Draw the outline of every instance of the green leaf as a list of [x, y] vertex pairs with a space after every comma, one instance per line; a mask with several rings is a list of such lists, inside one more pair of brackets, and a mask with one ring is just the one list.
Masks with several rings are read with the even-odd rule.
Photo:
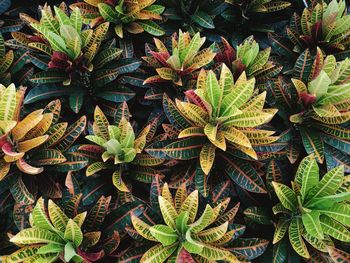
[[185, 200], [182, 204], [179, 213], [181, 213], [186, 211], [189, 213], [189, 217], [188, 221], [189, 223], [193, 223], [197, 214], [198, 208], [198, 203], [199, 195], [198, 190], [196, 190], [189, 194]]
[[41, 25], [37, 24], [31, 24], [31, 26], [42, 34], [44, 35], [44, 36], [49, 42], [53, 50], [65, 53], [66, 54], [67, 53], [66, 44], [63, 38], [57, 34], [51, 31], [50, 31], [45, 27]]
[[61, 25], [60, 28], [60, 32], [61, 36], [65, 39], [66, 45], [66, 47], [72, 52], [68, 52], [68, 56], [69, 54], [73, 60], [77, 59], [81, 54], [82, 41], [80, 36], [74, 27], [70, 25]]
[[75, 8], [74, 8], [72, 13], [71, 14], [70, 18], [72, 26], [75, 28], [78, 33], [81, 33], [82, 28], [83, 24], [83, 19], [79, 8], [77, 7]]
[[72, 220], [74, 219], [69, 219], [68, 224], [67, 222], [66, 228], [64, 234], [64, 238], [73, 242], [77, 248], [82, 242], [83, 238], [83, 234], [79, 226]]
[[215, 28], [214, 23], [210, 15], [209, 16], [206, 12], [199, 10], [191, 17], [194, 22], [203, 27], [209, 29], [213, 29]]
[[175, 229], [176, 225], [175, 221], [178, 215], [178, 214], [173, 205], [167, 200], [161, 196], [158, 196], [158, 200], [161, 212], [164, 220], [167, 225], [172, 228]]
[[74, 247], [73, 247], [72, 243], [69, 242], [65, 245], [64, 250], [64, 259], [66, 262], [70, 262], [76, 255], [77, 257], [77, 254]]
[[313, 155], [309, 155], [303, 159], [299, 165], [295, 178], [295, 180], [298, 184], [301, 189], [301, 193], [303, 201], [305, 199], [309, 191], [318, 184], [319, 180], [319, 168], [316, 161], [314, 156]]
[[331, 80], [328, 76], [326, 72], [322, 71], [321, 71], [317, 78], [308, 83], [308, 89], [311, 94], [316, 96], [318, 98], [327, 93], [329, 85], [331, 84]]
[[21, 231], [16, 235], [10, 239], [10, 241], [18, 245], [26, 245], [48, 243], [60, 245], [64, 244], [64, 242], [60, 237], [60, 236], [48, 230], [40, 228], [34, 227], [35, 228], [31, 228], [25, 229]]
[[149, 229], [153, 237], [155, 237], [158, 241], [162, 243], [163, 246], [167, 246], [171, 245], [178, 240], [178, 236], [175, 230], [174, 231], [171, 227], [164, 225], [157, 225], [153, 226]]
[[[348, 227], [350, 227], [350, 205], [345, 203], [344, 204], [338, 203], [340, 204], [335, 204], [331, 207], [325, 209], [319, 210], [321, 213], [326, 215]], [[347, 202], [349, 199], [348, 197]]]
[[289, 228], [289, 239], [292, 246], [295, 251], [301, 256], [305, 258], [310, 258], [310, 256], [304, 241], [303, 242], [302, 236], [302, 232], [303, 232], [301, 220], [300, 218], [293, 218], [291, 221]]
[[142, 263], [155, 262], [165, 262], [168, 257], [174, 253], [177, 248], [178, 245], [175, 243], [174, 245], [168, 246], [165, 247], [161, 244], [156, 245], [151, 248], [145, 253], [143, 255], [140, 262]]
[[186, 238], [184, 242], [182, 243], [185, 249], [190, 253], [199, 254], [203, 249], [204, 245], [196, 240], [194, 240], [191, 236], [191, 231], [189, 230], [187, 230], [186, 234]]
[[289, 223], [290, 222], [286, 219], [281, 218], [278, 222], [275, 229], [273, 240], [273, 244], [275, 244], [282, 240], [286, 233], [288, 229]]
[[32, 214], [34, 225], [35, 226], [44, 229], [52, 231], [55, 231], [55, 228], [54, 228], [46, 214], [45, 209], [44, 200], [43, 198], [39, 198], [37, 201], [36, 205], [33, 210]]
[[52, 223], [56, 229], [63, 233], [64, 233], [67, 224], [69, 219], [59, 207], [51, 200], [49, 200], [48, 206], [49, 216]]
[[302, 216], [302, 221], [306, 231], [311, 235], [314, 237], [319, 239], [323, 239], [324, 237], [319, 217], [320, 217], [320, 212], [316, 211], [310, 211], [312, 212], [303, 213]]
[[214, 213], [214, 212], [210, 205], [207, 204], [204, 211], [199, 219], [190, 225], [191, 231], [193, 233], [198, 233], [204, 229], [213, 221]]
[[329, 195], [333, 195], [339, 188], [342, 184], [343, 183], [344, 171], [344, 166], [339, 166], [335, 168], [326, 173], [318, 184], [312, 189], [310, 191], [308, 196], [313, 199], [315, 198], [324, 197]]
[[188, 226], [187, 226], [189, 214], [188, 211], [185, 211], [180, 214], [179, 215], [176, 219], [176, 228], [181, 234], [185, 234], [188, 229]]
[[64, 250], [64, 246], [63, 244], [61, 245], [49, 243], [50, 244], [45, 245], [40, 247], [36, 253], [39, 254], [44, 254], [55, 253], [59, 253], [63, 251]]
[[161, 36], [165, 34], [165, 31], [157, 24], [151, 20], [141, 20], [143, 21], [138, 21], [137, 23], [142, 26], [143, 29], [148, 33], [154, 36]]
[[217, 115], [220, 108], [220, 106], [223, 94], [223, 90], [221, 90], [215, 74], [213, 71], [209, 71], [206, 82], [206, 92], [209, 99], [209, 101], [213, 108], [213, 113]]
[[275, 192], [278, 198], [281, 202], [283, 206], [287, 209], [291, 211], [296, 211], [297, 209], [297, 197], [293, 190], [291, 189], [287, 186], [280, 183], [274, 182], [272, 182]]
[[104, 19], [105, 21], [112, 22], [116, 22], [114, 21], [118, 20], [118, 13], [109, 5], [105, 3], [100, 2], [97, 6], [99, 10], [99, 12]]
[[348, 229], [341, 224], [329, 217], [324, 215], [321, 215], [320, 220], [320, 224], [321, 222], [322, 229], [325, 234], [329, 235], [338, 240], [346, 242], [350, 242], [350, 233]]

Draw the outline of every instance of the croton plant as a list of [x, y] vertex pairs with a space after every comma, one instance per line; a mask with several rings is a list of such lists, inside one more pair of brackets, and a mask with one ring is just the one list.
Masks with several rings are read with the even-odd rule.
[[62, 0], [0, 0], [0, 261], [5, 263], [94, 262], [196, 263], [233, 262], [251, 263], [350, 262], [350, 30], [349, 1], [343, 0]]

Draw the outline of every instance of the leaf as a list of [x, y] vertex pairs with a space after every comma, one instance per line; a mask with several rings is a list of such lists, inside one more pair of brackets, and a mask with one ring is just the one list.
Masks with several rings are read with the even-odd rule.
[[177, 244], [175, 243], [174, 245], [168, 246], [165, 247], [161, 244], [156, 245], [151, 248], [145, 253], [143, 255], [140, 261], [140, 263], [157, 262], [165, 262], [168, 257], [174, 253], [177, 248]]
[[331, 84], [331, 80], [328, 76], [324, 71], [321, 71], [317, 78], [308, 83], [308, 88], [309, 92], [313, 95], [314, 95], [318, 98], [327, 93], [329, 85]]
[[329, 254], [335, 263], [336, 262], [345, 262], [350, 261], [350, 254], [346, 252], [336, 248], [329, 246], [327, 249]]
[[176, 226], [175, 221], [178, 215], [178, 214], [174, 207], [171, 203], [161, 196], [158, 196], [158, 200], [160, 209], [163, 216], [163, 218], [166, 224], [170, 227], [174, 229]]
[[170, 227], [165, 225], [155, 225], [151, 227], [150, 228], [149, 230], [153, 237], [154, 237], [160, 242], [161, 242], [164, 247], [167, 246], [169, 246], [176, 242], [178, 240], [178, 236], [177, 232]]
[[[335, 204], [331, 207], [325, 209], [321, 209], [319, 210], [321, 213], [326, 215], [348, 227], [350, 226], [350, 208], [349, 204], [344, 204], [338, 203], [340, 204]], [[347, 200], [349, 200], [350, 199], [348, 196]]]
[[301, 256], [305, 258], [310, 258], [310, 256], [306, 246], [302, 238], [302, 230], [303, 232], [301, 220], [300, 218], [293, 218], [291, 221], [289, 228], [289, 239], [292, 246], [295, 251]]
[[201, 231], [198, 235], [200, 239], [201, 240], [206, 243], [210, 243], [212, 244], [221, 239], [226, 233], [228, 229], [228, 222], [226, 222], [216, 227], [214, 227]]
[[208, 144], [204, 144], [201, 150], [200, 155], [200, 164], [203, 171], [206, 175], [208, 175], [214, 163], [215, 159], [215, 152], [216, 148], [210, 143], [206, 143]]
[[12, 129], [12, 135], [14, 139], [18, 141], [25, 137], [25, 135], [39, 123], [43, 118], [43, 110], [37, 110], [33, 112], [32, 112], [29, 114]]
[[[211, 223], [213, 218], [214, 218], [214, 214], [213, 210], [210, 205], [207, 204], [204, 211], [201, 216], [200, 218], [190, 225], [192, 234], [193, 233], [198, 233], [202, 231], [204, 229]], [[202, 232], [201, 234], [205, 235], [206, 234]], [[207, 234], [210, 232], [206, 232]], [[226, 232], [225, 230], [224, 232]]]
[[279, 220], [276, 226], [272, 243], [275, 244], [276, 244], [282, 240], [286, 233], [288, 229], [289, 223], [287, 220], [283, 219], [279, 219]]
[[114, 22], [118, 20], [118, 14], [110, 5], [101, 2], [97, 4], [97, 6], [99, 10], [99, 12], [104, 19], [106, 21], [110, 22]]
[[295, 193], [287, 186], [283, 184], [275, 182], [272, 182], [275, 192], [278, 198], [284, 207], [291, 211], [296, 211], [297, 207], [297, 197]]
[[237, 160], [233, 160], [223, 155], [221, 156], [225, 163], [225, 172], [238, 186], [251, 192], [260, 193], [266, 193], [265, 185], [262, 179], [250, 163]]
[[312, 199], [334, 194], [338, 189], [341, 185], [343, 181], [344, 171], [344, 166], [339, 166], [335, 168], [326, 173], [318, 184], [312, 189], [310, 191], [308, 196]]
[[138, 233], [139, 234], [143, 237], [149, 240], [153, 241], [157, 241], [157, 239], [151, 234], [150, 230], [151, 226], [144, 222], [134, 215], [131, 216], [132, 223], [135, 229]]
[[305, 149], [308, 154], [314, 154], [314, 155], [316, 159], [319, 163], [323, 163], [324, 157], [324, 145], [323, 141], [321, 137], [317, 132], [310, 129], [308, 129], [300, 128], [300, 132], [302, 137], [303, 144]]
[[49, 200], [48, 207], [49, 216], [52, 223], [56, 229], [63, 233], [64, 233], [65, 229], [69, 219], [59, 207], [51, 200]]
[[79, 226], [71, 219], [69, 219], [64, 233], [64, 238], [73, 242], [77, 248], [82, 242], [83, 238], [83, 234]]
[[258, 257], [263, 254], [266, 250], [269, 243], [268, 241], [263, 239], [257, 238], [239, 238], [235, 243], [235, 247], [229, 250], [231, 251], [237, 255], [243, 255], [245, 259], [252, 260]]
[[348, 242], [350, 242], [350, 233], [348, 229], [341, 224], [329, 217], [324, 215], [321, 215], [320, 220], [323, 232], [328, 235], [332, 236], [332, 237], [341, 241]]
[[319, 217], [320, 217], [320, 212], [316, 211], [310, 211], [312, 212], [307, 212], [302, 214], [302, 221], [306, 231], [312, 236], [322, 240], [324, 237]]
[[193, 223], [196, 217], [198, 208], [198, 199], [199, 197], [198, 190], [194, 190], [190, 195], [189, 194], [181, 206], [180, 210], [179, 211], [180, 214], [187, 211], [189, 213], [189, 217], [188, 221], [189, 223]]
[[213, 29], [215, 28], [214, 23], [211, 17], [206, 12], [199, 10], [191, 17], [194, 22], [203, 27], [209, 29]]
[[37, 228], [29, 228], [21, 231], [16, 235], [10, 239], [10, 241], [18, 245], [20, 245], [48, 243], [60, 245], [64, 244], [64, 241], [56, 234], [45, 229]]
[[159, 25], [154, 22], [150, 20], [144, 20], [142, 21], [138, 21], [138, 24], [141, 25], [144, 30], [148, 33], [154, 36], [161, 36], [165, 34], [165, 32]]
[[[170, 157], [175, 159], [186, 160], [194, 159], [199, 157], [204, 141], [201, 137], [191, 137], [193, 138], [188, 138], [174, 142], [169, 144], [163, 149], [164, 153]], [[149, 147], [146, 151], [150, 151]]]
[[10, 120], [14, 120], [14, 114], [16, 106], [16, 89], [14, 84], [11, 85], [5, 89], [5, 91], [1, 93], [0, 106], [0, 120], [3, 121]]
[[213, 109], [213, 113], [217, 115], [220, 108], [220, 106], [223, 94], [223, 90], [221, 90], [219, 84], [213, 71], [209, 71], [206, 82], [206, 90], [209, 101]]
[[313, 155], [309, 155], [309, 156], [304, 158], [299, 165], [295, 178], [295, 180], [301, 188], [302, 199], [303, 201], [306, 197], [309, 191], [317, 185], [319, 181], [319, 170], [316, 160], [315, 162], [315, 158]]
[[129, 190], [128, 188], [122, 179], [122, 174], [121, 169], [119, 166], [118, 170], [113, 173], [112, 177], [113, 185], [120, 191], [125, 192], [129, 192]]

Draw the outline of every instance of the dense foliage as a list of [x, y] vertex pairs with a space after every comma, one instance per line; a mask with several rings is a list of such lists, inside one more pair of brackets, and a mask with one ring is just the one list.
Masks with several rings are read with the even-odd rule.
[[8, 263], [85, 262], [205, 263], [220, 262], [295, 263], [304, 262], [325, 263], [350, 261], [350, 17], [348, 1], [340, 0], [72, 0], [34, 1], [0, 0], [0, 262]]

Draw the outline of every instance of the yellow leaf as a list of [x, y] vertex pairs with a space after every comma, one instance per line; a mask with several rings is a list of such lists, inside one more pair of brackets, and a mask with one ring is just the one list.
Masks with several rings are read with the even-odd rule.
[[195, 136], [202, 136], [204, 135], [204, 131], [203, 127], [190, 127], [181, 131], [179, 135], [178, 134], [178, 138], [192, 137]]
[[227, 140], [233, 143], [243, 146], [243, 147], [252, 148], [251, 143], [247, 136], [241, 131], [233, 127], [223, 127], [221, 130]]
[[198, 208], [198, 190], [194, 190], [190, 195], [188, 195], [186, 199], [182, 205], [180, 209], [179, 215], [180, 214], [186, 211], [189, 213], [189, 217], [188, 221], [189, 223], [193, 223], [196, 217]]
[[12, 131], [13, 138], [17, 141], [18, 141], [25, 137], [25, 135], [39, 123], [43, 118], [43, 111], [42, 109], [33, 112], [29, 114], [21, 121], [20, 121]]
[[121, 168], [118, 169], [118, 170], [113, 173], [112, 178], [113, 184], [119, 191], [124, 192], [129, 192], [129, 190], [127, 186], [125, 184], [122, 179], [122, 175]]
[[38, 137], [44, 135], [49, 129], [52, 123], [53, 119], [53, 113], [45, 113], [47, 114], [43, 114], [43, 117], [41, 121], [31, 130], [26, 134], [25, 139], [30, 139]]
[[165, 198], [169, 203], [173, 204], [173, 201], [172, 196], [167, 183], [165, 183], [162, 190], [162, 194], [161, 194], [163, 198]]
[[217, 132], [216, 140], [210, 140], [212, 143], [213, 144], [220, 149], [224, 151], [226, 151], [226, 142], [224, 134], [220, 131]]
[[149, 229], [150, 229], [151, 226], [141, 220], [136, 216], [133, 213], [131, 216], [131, 220], [133, 225], [135, 229], [138, 233], [139, 234], [143, 237], [149, 240], [153, 241], [157, 241], [157, 239], [153, 237]]
[[215, 158], [215, 146], [210, 143], [206, 143], [202, 148], [200, 154], [200, 164], [203, 171], [206, 175], [208, 175], [213, 165]]
[[102, 110], [97, 106], [96, 107], [94, 113], [94, 118], [93, 129], [94, 135], [104, 138], [106, 140], [110, 139], [109, 138], [109, 133], [108, 128], [109, 124], [108, 120]]
[[193, 104], [176, 100], [176, 105], [179, 109], [185, 116], [188, 119], [200, 127], [204, 127], [209, 121], [209, 117], [208, 113], [198, 106]]
[[44, 136], [37, 137], [33, 139], [31, 139], [21, 142], [18, 143], [18, 150], [21, 152], [26, 152], [41, 145], [48, 139], [49, 135], [42, 135]]

